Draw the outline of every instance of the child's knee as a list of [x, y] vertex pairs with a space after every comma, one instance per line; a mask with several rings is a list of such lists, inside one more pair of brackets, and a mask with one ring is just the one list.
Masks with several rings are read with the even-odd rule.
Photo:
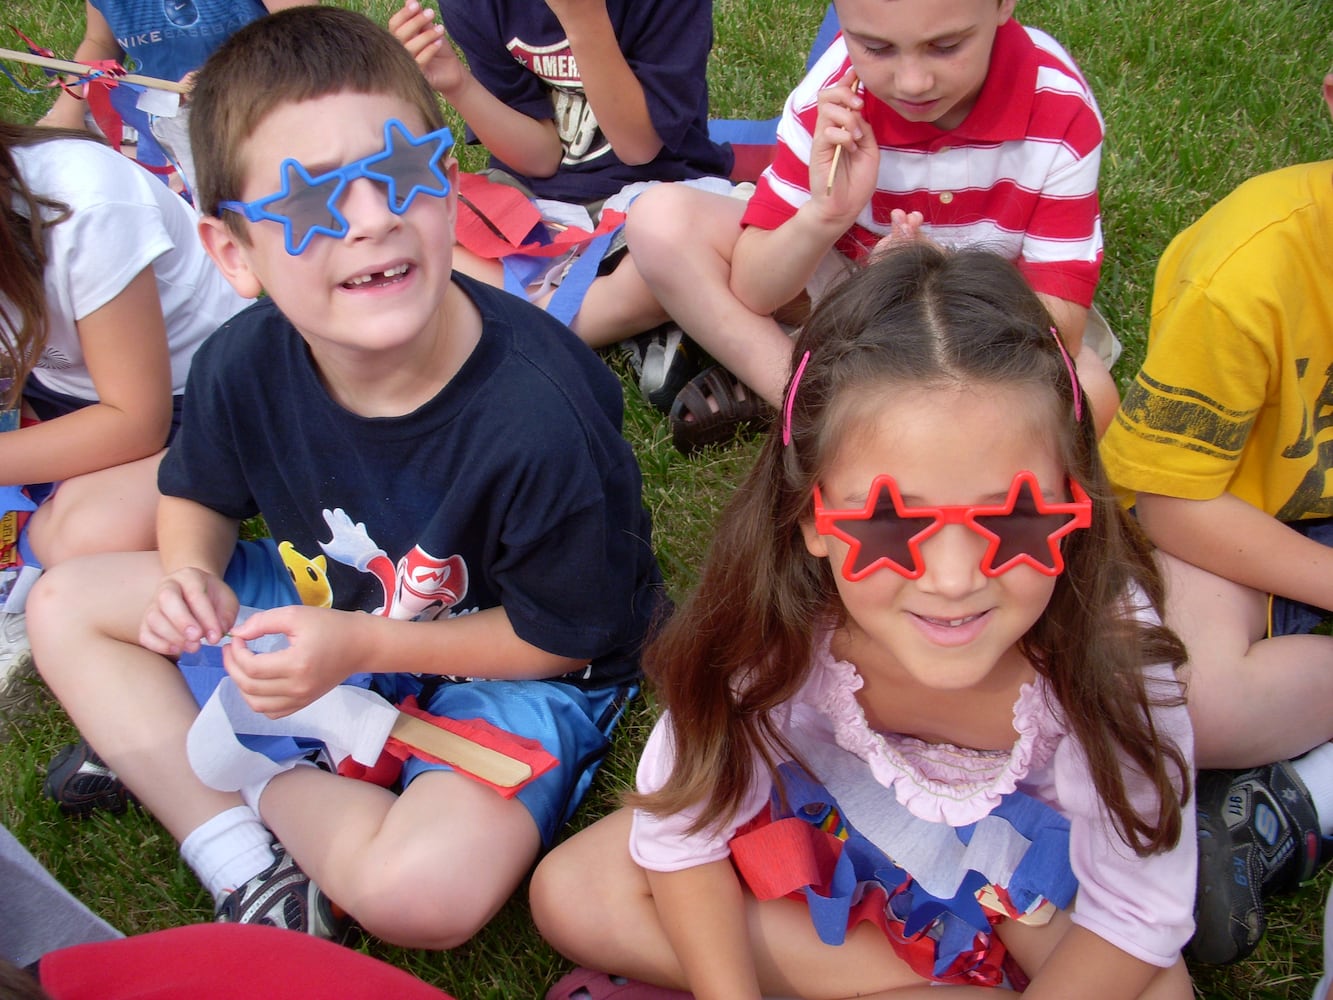
[[[439, 877], [439, 872], [424, 874], [418, 861], [403, 861], [366, 866], [362, 883], [353, 889], [352, 898], [339, 900], [366, 931], [388, 942], [404, 947], [446, 951], [462, 945], [476, 935], [496, 913], [510, 893], [490, 893], [483, 887], [466, 887], [459, 880]], [[452, 867], [442, 857], [441, 866]]]

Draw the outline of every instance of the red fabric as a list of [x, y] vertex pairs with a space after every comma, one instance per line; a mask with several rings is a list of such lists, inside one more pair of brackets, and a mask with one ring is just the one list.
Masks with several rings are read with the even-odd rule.
[[248, 997], [281, 1000], [337, 998], [341, 1000], [450, 1000], [454, 998], [400, 969], [354, 951], [308, 935], [266, 926], [239, 924], [197, 924], [110, 941], [79, 945], [46, 954], [39, 965], [41, 986], [56, 1000], [231, 1000]]
[[458, 179], [459, 209], [456, 231], [456, 242], [480, 257], [493, 260], [516, 254], [544, 257], [556, 257], [587, 243], [597, 236], [614, 229], [624, 222], [625, 213], [604, 209], [594, 231], [571, 227], [549, 233], [549, 243], [533, 235], [543, 224], [540, 213], [534, 204], [517, 189], [474, 174], [461, 174]]

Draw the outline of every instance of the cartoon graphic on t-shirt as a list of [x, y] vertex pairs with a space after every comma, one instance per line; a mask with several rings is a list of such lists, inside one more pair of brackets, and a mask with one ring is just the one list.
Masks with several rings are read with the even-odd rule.
[[321, 512], [332, 533], [331, 541], [319, 544], [330, 559], [377, 577], [383, 590], [384, 604], [371, 613], [398, 620], [428, 620], [436, 618], [462, 600], [468, 589], [468, 571], [462, 556], [436, 557], [416, 546], [395, 565], [389, 557], [370, 537], [364, 523], [354, 522], [346, 512], [339, 508]]
[[327, 561], [325, 555], [318, 555], [312, 559], [303, 555], [288, 541], [281, 541], [278, 546], [279, 555], [290, 576], [303, 606], [331, 608], [333, 600], [332, 589], [327, 574]]
[[590, 161], [611, 153], [611, 146], [602, 133], [586, 96], [575, 58], [567, 40], [544, 46], [532, 45], [516, 37], [510, 40], [507, 47], [511, 55], [550, 88], [555, 123], [564, 153], [562, 164], [569, 165]]

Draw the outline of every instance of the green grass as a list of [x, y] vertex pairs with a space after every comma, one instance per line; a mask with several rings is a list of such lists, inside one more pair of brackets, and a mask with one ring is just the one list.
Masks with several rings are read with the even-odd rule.
[[[1097, 0], [1025, 0], [1019, 18], [1054, 34], [1078, 60], [1099, 98], [1109, 128], [1102, 173], [1106, 263], [1098, 302], [1127, 348], [1115, 374], [1123, 386], [1141, 361], [1155, 262], [1171, 237], [1246, 177], [1288, 164], [1333, 156], [1333, 126], [1319, 97], [1319, 81], [1333, 62], [1333, 22], [1326, 0]], [[35, 687], [36, 710], [0, 749], [0, 819], [82, 899], [126, 931], [142, 931], [210, 918], [207, 900], [160, 826], [138, 813], [77, 824], [64, 820], [40, 793], [40, 775], [48, 757], [74, 734], [60, 710]], [[754, 454], [752, 442], [686, 461], [673, 451], [664, 420], [641, 403], [627, 381], [627, 435], [640, 457], [660, 561], [674, 595], [680, 597], [695, 581], [715, 516]], [[771, 117], [797, 79], [824, 7], [824, 0], [716, 0], [717, 41], [709, 78], [716, 117]], [[470, 945], [447, 954], [412, 952], [363, 941], [363, 950], [406, 967], [464, 999], [539, 997], [567, 966], [535, 936], [520, 897]], [[1321, 966], [1321, 921], [1329, 876], [1270, 907], [1270, 931], [1254, 958], [1232, 968], [1194, 970], [1197, 995], [1218, 999], [1307, 997]], [[83, 4], [74, 0], [33, 0], [8, 12], [7, 20], [63, 57], [70, 55], [81, 33]], [[629, 779], [651, 716], [640, 706], [619, 736], [610, 762], [579, 818], [581, 822], [610, 808]], [[0, 112], [30, 122], [44, 111], [49, 99], [0, 86]], [[390, 9], [385, 0], [363, 5], [345, 1], [384, 22]], [[480, 165], [480, 151], [464, 152], [465, 169]], [[0, 47], [21, 47], [15, 36]]]

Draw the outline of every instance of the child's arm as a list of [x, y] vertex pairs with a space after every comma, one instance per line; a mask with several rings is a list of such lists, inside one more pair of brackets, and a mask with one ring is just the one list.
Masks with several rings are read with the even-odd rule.
[[140, 644], [163, 655], [177, 656], [186, 651], [197, 651], [203, 642], [217, 644], [234, 622], [238, 609], [237, 597], [221, 579], [237, 540], [237, 522], [192, 500], [164, 495], [159, 504], [157, 525], [158, 541], [164, 576], [140, 626]]
[[[802, 292], [818, 265], [869, 202], [876, 186], [879, 162], [879, 143], [860, 113], [864, 101], [855, 88], [851, 70], [838, 84], [821, 92], [809, 163], [810, 198], [778, 229], [766, 230], [753, 225], [742, 230], [732, 260], [731, 290], [746, 307], [762, 315], [770, 314]], [[844, 147], [835, 172], [832, 168], [835, 148]]]
[[[83, 38], [73, 55], [73, 61], [87, 63], [111, 59], [120, 60], [123, 53], [109, 24], [101, 13], [90, 2], [85, 4], [86, 27]], [[85, 119], [86, 103], [62, 89], [51, 109], [36, 123], [45, 126], [85, 130]]]
[[1081, 926], [1070, 926], [1036, 972], [1024, 994], [1025, 1000], [1054, 1000], [1075, 997], [1085, 1000], [1138, 1000], [1151, 987], [1153, 1000], [1173, 998], [1188, 1000], [1193, 994], [1182, 958], [1171, 968], [1165, 969], [1137, 959]]
[[291, 606], [256, 613], [231, 632], [237, 638], [248, 641], [266, 634], [285, 634], [290, 646], [274, 652], [254, 654], [241, 643], [232, 643], [223, 651], [226, 667], [253, 709], [276, 718], [297, 711], [357, 672], [404, 672], [504, 679], [536, 679], [554, 677], [577, 669], [586, 662], [546, 652], [518, 637], [503, 607], [429, 622], [400, 621], [370, 614]]
[[621, 49], [604, 0], [545, 0], [563, 27], [576, 60], [585, 94], [600, 127], [619, 159], [628, 164], [647, 164], [661, 152], [663, 143], [650, 117], [643, 86], [628, 63]]
[[702, 1000], [752, 998], [759, 1000], [761, 996], [753, 960], [743, 891], [729, 859], [669, 872], [645, 870], [660, 921], [694, 996]]
[[509, 107], [479, 83], [458, 57], [442, 25], [434, 23], [435, 10], [420, 7], [418, 0], [408, 0], [389, 20], [389, 29], [403, 44], [421, 67], [429, 83], [450, 103], [492, 155], [526, 176], [547, 177], [556, 173], [563, 153], [554, 121], [536, 119]]
[[1166, 552], [1221, 577], [1263, 592], [1333, 610], [1333, 548], [1311, 539], [1236, 496], [1225, 493], [1210, 500], [1197, 500], [1140, 492], [1135, 503], [1139, 522], [1153, 542]]
[[1050, 315], [1070, 356], [1076, 358], [1082, 346], [1088, 312], [1088, 308], [1066, 299], [1038, 292], [1037, 296], [1046, 308]]
[[163, 448], [171, 422], [172, 396], [169, 351], [161, 303], [152, 267], [143, 268], [114, 299], [76, 323], [78, 335], [100, 401], [54, 419], [0, 435], [0, 471], [6, 483], [19, 484], [57, 481], [134, 461], [154, 454]]

